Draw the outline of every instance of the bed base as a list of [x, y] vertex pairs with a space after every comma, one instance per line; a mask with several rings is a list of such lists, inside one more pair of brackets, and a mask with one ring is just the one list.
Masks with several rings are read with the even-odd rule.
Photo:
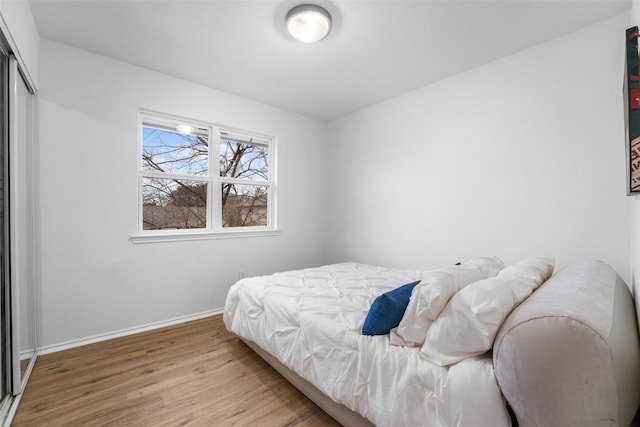
[[278, 360], [251, 341], [239, 337], [242, 341], [271, 366], [289, 382], [329, 415], [342, 425], [346, 427], [376, 427], [371, 422], [363, 417], [359, 414], [342, 405], [335, 402], [325, 395], [312, 384], [295, 373], [282, 364]]

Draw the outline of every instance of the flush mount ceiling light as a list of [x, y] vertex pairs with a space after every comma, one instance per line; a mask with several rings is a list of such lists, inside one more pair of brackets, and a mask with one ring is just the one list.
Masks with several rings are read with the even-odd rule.
[[290, 35], [297, 40], [304, 43], [313, 43], [322, 40], [330, 33], [332, 21], [329, 12], [320, 6], [309, 4], [304, 4], [295, 7], [289, 11], [286, 17], [287, 29]]

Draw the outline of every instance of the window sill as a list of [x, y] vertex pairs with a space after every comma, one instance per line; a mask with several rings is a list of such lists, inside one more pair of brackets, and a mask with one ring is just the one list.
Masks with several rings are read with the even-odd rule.
[[152, 232], [136, 233], [130, 237], [130, 241], [135, 244], [158, 243], [181, 241], [208, 240], [217, 239], [256, 237], [276, 236], [281, 234], [280, 230], [276, 229], [260, 230], [253, 229], [251, 230], [215, 231], [198, 231], [188, 230], [188, 231]]

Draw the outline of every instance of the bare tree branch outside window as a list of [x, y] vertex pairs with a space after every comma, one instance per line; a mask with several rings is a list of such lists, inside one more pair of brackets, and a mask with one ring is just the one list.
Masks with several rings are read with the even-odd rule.
[[[221, 192], [222, 217], [223, 227], [267, 226], [268, 198], [268, 187], [264, 185], [227, 183], [223, 182]], [[253, 181], [268, 182], [268, 149], [265, 145], [254, 144], [250, 141], [246, 142], [223, 138], [220, 142], [220, 174], [221, 178], [247, 179]]]
[[[209, 189], [209, 143], [207, 134], [183, 134], [157, 126], [143, 126], [142, 168], [143, 230], [178, 229], [195, 229], [207, 227], [207, 205]], [[219, 170], [221, 183], [220, 194], [220, 205], [223, 227], [267, 226], [268, 222], [269, 182], [269, 169], [268, 146], [251, 140], [226, 137], [223, 135], [219, 142]]]

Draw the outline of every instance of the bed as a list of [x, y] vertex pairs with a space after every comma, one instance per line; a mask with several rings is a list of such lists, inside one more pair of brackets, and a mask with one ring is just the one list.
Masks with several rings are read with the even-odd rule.
[[[515, 370], [511, 357], [518, 349], [510, 340], [512, 327], [506, 332], [500, 328], [511, 320], [512, 312], [549, 279], [553, 271], [553, 259], [537, 257], [506, 268], [498, 258], [486, 257], [431, 271], [397, 269], [354, 263], [343, 263], [240, 280], [229, 290], [223, 318], [228, 329], [240, 337], [291, 382], [344, 426], [509, 426], [515, 423], [535, 425], [539, 420], [528, 411], [517, 391], [505, 398], [504, 389], [514, 385], [508, 374], [495, 372], [496, 352], [491, 350], [498, 341], [509, 354], [498, 362]], [[387, 334], [363, 335], [363, 328], [370, 319], [375, 306], [385, 296], [411, 284], [410, 296], [402, 309], [401, 319]], [[614, 419], [630, 420], [638, 404], [640, 393], [637, 386], [625, 384], [625, 397], [616, 400]], [[627, 335], [636, 338], [624, 367], [637, 378], [638, 370], [631, 372], [629, 367], [638, 361], [637, 328]], [[568, 417], [584, 411], [581, 407], [574, 407]], [[632, 326], [626, 319], [624, 329], [636, 328], [634, 315]], [[510, 415], [509, 404], [515, 408], [515, 415]], [[569, 422], [562, 416], [555, 423]], [[527, 385], [516, 382], [515, 388]]]

